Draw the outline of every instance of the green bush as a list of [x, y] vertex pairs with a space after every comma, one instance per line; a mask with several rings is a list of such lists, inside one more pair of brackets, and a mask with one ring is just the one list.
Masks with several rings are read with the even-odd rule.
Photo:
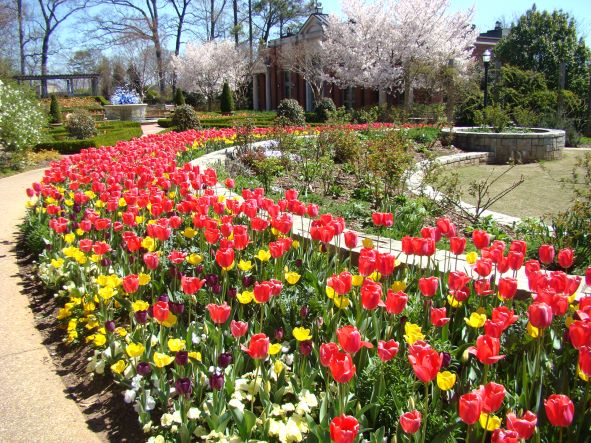
[[81, 140], [64, 140], [40, 143], [34, 146], [35, 151], [52, 150], [58, 151], [61, 155], [68, 155], [72, 154], [79, 153], [81, 149], [92, 147], [99, 147], [94, 139], [83, 139]]
[[62, 115], [59, 103], [56, 95], [55, 94], [51, 94], [50, 108], [49, 113], [50, 117], [49, 119], [50, 123], [54, 124], [61, 123], [62, 121]]
[[96, 124], [91, 114], [85, 110], [77, 110], [68, 116], [65, 126], [70, 136], [79, 140], [91, 138], [95, 136], [97, 132], [96, 129]]
[[181, 89], [177, 87], [175, 93], [173, 103], [177, 106], [181, 106], [186, 104], [184, 96]]
[[540, 117], [533, 111], [529, 109], [523, 108], [518, 106], [514, 108], [512, 112], [514, 121], [517, 126], [530, 128], [535, 127]]
[[277, 116], [282, 124], [301, 126], [305, 125], [305, 114], [303, 109], [300, 104], [296, 100], [292, 99], [283, 99], [279, 104], [277, 108]]
[[163, 128], [169, 128], [174, 126], [172, 122], [172, 118], [161, 118], [163, 119], [158, 119], [157, 122], [158, 125]]
[[159, 104], [162, 102], [162, 98], [159, 93], [158, 91], [152, 89], [148, 89], [145, 94], [144, 98], [144, 102], [153, 105]]
[[2, 157], [0, 162], [11, 167], [20, 167], [26, 159], [27, 151], [42, 139], [42, 129], [47, 123], [46, 115], [35, 98], [25, 90], [15, 86], [0, 81], [0, 153]]
[[233, 95], [228, 83], [224, 81], [222, 92], [220, 98], [220, 109], [223, 114], [231, 114], [234, 110], [234, 102]]
[[333, 162], [342, 164], [343, 163], [353, 162], [359, 157], [361, 141], [355, 132], [346, 130], [336, 129], [322, 132], [318, 137], [318, 143], [322, 152], [326, 154], [332, 155]]
[[45, 250], [46, 246], [46, 242], [45, 240], [50, 238], [51, 234], [49, 230], [47, 220], [36, 215], [31, 211], [29, 211], [26, 216], [24, 221], [20, 226], [21, 240], [25, 250], [35, 256], [37, 256]]
[[97, 101], [100, 105], [105, 106], [105, 105], [109, 105], [111, 104], [105, 97], [101, 96], [94, 96], [95, 101]]
[[326, 122], [331, 114], [329, 113], [336, 111], [336, 106], [331, 98], [323, 98], [318, 101], [315, 108], [316, 120], [318, 122]]
[[184, 131], [199, 128], [200, 124], [197, 114], [191, 105], [183, 105], [177, 107], [174, 112], [171, 122], [174, 127], [179, 131]]
[[498, 105], [486, 107], [483, 111], [475, 111], [474, 116], [475, 122], [478, 126], [487, 127], [492, 127], [493, 131], [497, 133], [503, 132], [503, 131], [508, 125], [510, 121], [509, 115]]

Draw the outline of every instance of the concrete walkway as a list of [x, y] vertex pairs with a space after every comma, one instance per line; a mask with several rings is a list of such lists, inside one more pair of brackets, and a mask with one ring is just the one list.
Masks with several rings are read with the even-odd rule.
[[145, 136], [159, 133], [164, 129], [161, 127], [156, 123], [146, 123], [141, 125], [142, 132], [142, 136]]
[[0, 385], [2, 389], [2, 398], [0, 402], [0, 442], [100, 442], [99, 436], [88, 429], [85, 418], [75, 402], [67, 398], [64, 385], [43, 342], [43, 337], [36, 328], [33, 314], [29, 306], [29, 299], [23, 291], [15, 250], [18, 226], [24, 216], [26, 199], [25, 189], [43, 176], [40, 169], [0, 179], [0, 278], [0, 296], [2, 300], [2, 314], [0, 318]]

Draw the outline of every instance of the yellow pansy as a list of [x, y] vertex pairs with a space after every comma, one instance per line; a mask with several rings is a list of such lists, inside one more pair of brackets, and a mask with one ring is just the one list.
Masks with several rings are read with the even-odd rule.
[[173, 352], [177, 352], [182, 350], [185, 349], [186, 344], [185, 340], [180, 339], [176, 338], [172, 338], [168, 340], [168, 346], [169, 350]]
[[336, 307], [343, 309], [348, 307], [350, 303], [350, 299], [347, 297], [341, 296], [343, 297], [336, 297], [333, 299], [333, 303], [334, 301]]
[[471, 265], [475, 264], [478, 259], [478, 254], [475, 252], [470, 252], [466, 254], [466, 262]]
[[166, 320], [161, 323], [163, 326], [167, 327], [171, 327], [175, 325], [177, 321], [177, 317], [171, 312], [169, 312], [169, 314]]
[[162, 353], [158, 352], [155, 352], [153, 358], [155, 364], [158, 368], [162, 368], [170, 364], [174, 361], [175, 357]]
[[52, 259], [51, 262], [51, 266], [57, 269], [61, 268], [63, 266], [64, 260], [60, 258], [58, 259]]
[[149, 303], [143, 300], [136, 300], [136, 301], [132, 303], [132, 308], [134, 312], [140, 311], [144, 311], [148, 310], [149, 306], [150, 306]]
[[123, 327], [117, 327], [114, 332], [115, 333], [122, 337], [125, 337], [128, 333], [127, 329]]
[[65, 242], [70, 244], [74, 241], [76, 237], [74, 233], [68, 233], [63, 236]]
[[130, 358], [140, 357], [142, 355], [145, 349], [144, 345], [140, 343], [136, 343], [132, 342], [133, 343], [129, 343], [126, 347], [126, 352]]
[[74, 257], [78, 264], [82, 265], [86, 263], [88, 259], [84, 253], [85, 252], [79, 251], [74, 255]]
[[77, 228], [76, 231], [75, 231], [78, 236], [80, 236], [84, 235], [85, 232], [80, 228]]
[[93, 312], [96, 308], [96, 306], [94, 302], [83, 303], [83, 308], [86, 314], [87, 313]]
[[71, 316], [71, 311], [68, 309], [64, 308], [60, 308], [57, 315], [57, 319], [60, 320], [64, 319], [70, 316]]
[[391, 288], [396, 294], [396, 292], [405, 291], [407, 287], [407, 285], [405, 281], [403, 281], [397, 280], [393, 282], [391, 286]]
[[483, 327], [487, 319], [487, 315], [476, 312], [472, 312], [469, 318], [464, 318], [465, 321], [467, 325], [473, 328], [479, 328]]
[[97, 263], [101, 260], [101, 256], [100, 256], [96, 254], [92, 254], [90, 257], [90, 259], [93, 263]]
[[253, 265], [251, 261], [249, 259], [248, 261], [240, 260], [238, 264], [238, 267], [241, 271], [246, 272], [252, 269]]
[[140, 286], [144, 286], [150, 283], [151, 279], [150, 275], [143, 273], [139, 273], [138, 276], [139, 284]]
[[243, 304], [248, 304], [252, 302], [254, 298], [254, 293], [250, 291], [244, 291], [241, 293], [237, 294], [237, 298], [240, 303]]
[[73, 246], [69, 246], [62, 249], [62, 253], [65, 254], [63, 255], [70, 258], [73, 257], [78, 250], [79, 249]]
[[479, 423], [483, 429], [485, 429], [488, 431], [493, 431], [501, 426], [501, 419], [498, 417], [494, 415], [490, 415], [485, 413], [481, 413], [479, 420]]
[[355, 275], [353, 276], [352, 277], [352, 285], [356, 287], [360, 286], [362, 285], [364, 280], [364, 276], [360, 275]]
[[455, 385], [456, 381], [456, 374], [448, 371], [444, 371], [437, 374], [437, 385], [441, 390], [446, 391], [450, 389]]
[[102, 346], [106, 343], [106, 339], [105, 335], [101, 334], [95, 334], [93, 340], [94, 345], [98, 347]]
[[300, 280], [301, 276], [301, 275], [296, 272], [292, 271], [285, 273], [285, 278], [288, 283], [292, 285], [294, 285]]
[[99, 327], [100, 325], [97, 318], [93, 315], [88, 316], [88, 317], [86, 325], [85, 324], [86, 329], [91, 330]]
[[203, 260], [203, 257], [200, 255], [196, 253], [193, 253], [188, 256], [187, 255], [186, 261], [190, 264], [195, 266], [200, 264]]
[[420, 326], [416, 324], [409, 322], [405, 322], [405, 333], [404, 337], [406, 342], [411, 345], [420, 340], [424, 340], [425, 337]]
[[188, 357], [192, 359], [200, 362], [202, 361], [202, 357], [200, 352], [196, 352], [194, 351], [188, 353]]
[[275, 355], [281, 351], [282, 345], [279, 343], [274, 343], [269, 346], [269, 355]]
[[298, 341], [304, 341], [311, 340], [312, 336], [309, 329], [302, 327], [297, 327], [293, 329], [292, 333], [294, 338]]
[[261, 261], [265, 262], [266, 261], [270, 260], [271, 256], [271, 255], [270, 251], [260, 249], [262, 250], [259, 250], [255, 257]]
[[538, 338], [540, 334], [539, 329], [534, 326], [529, 322], [528, 321], [526, 328], [526, 332], [533, 338]]
[[370, 238], [363, 238], [362, 243], [363, 247], [366, 248], [371, 249], [374, 247], [374, 243], [373, 242]]
[[127, 365], [125, 361], [123, 360], [118, 360], [118, 361], [110, 366], [112, 372], [116, 374], [122, 374], [125, 369]]
[[141, 246], [150, 252], [152, 252], [154, 251], [156, 247], [155, 240], [151, 237], [148, 236], [144, 238], [141, 243]]

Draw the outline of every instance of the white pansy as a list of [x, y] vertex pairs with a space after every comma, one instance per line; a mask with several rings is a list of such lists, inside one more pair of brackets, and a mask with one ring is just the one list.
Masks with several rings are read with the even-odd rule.
[[171, 426], [173, 422], [173, 418], [172, 414], [166, 413], [162, 415], [161, 420], [161, 424], [163, 427], [167, 427]]
[[135, 399], [136, 395], [136, 391], [131, 389], [124, 391], [123, 396], [124, 394], [124, 399], [125, 403], [129, 404], [133, 402]]

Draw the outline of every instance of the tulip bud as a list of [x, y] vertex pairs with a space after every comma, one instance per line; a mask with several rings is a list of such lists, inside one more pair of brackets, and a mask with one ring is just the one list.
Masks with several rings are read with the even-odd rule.
[[282, 327], [280, 327], [275, 330], [275, 334], [274, 335], [276, 340], [279, 341], [283, 340], [284, 335], [284, 331]]
[[176, 315], [179, 315], [183, 313], [185, 307], [183, 303], [178, 303], [172, 302], [168, 304], [171, 312]]
[[300, 315], [302, 318], [306, 318], [308, 316], [309, 312], [309, 307], [307, 305], [303, 305], [301, 309], [300, 310]]
[[148, 316], [148, 311], [136, 311], [134, 315], [136, 321], [140, 324], [144, 324], [147, 322]]
[[188, 362], [188, 352], [186, 351], [178, 351], [176, 354], [175, 359], [175, 363], [180, 366], [185, 366]]
[[136, 368], [136, 371], [139, 375], [146, 376], [151, 373], [151, 367], [149, 363], [147, 362], [139, 362]]
[[313, 346], [312, 342], [311, 340], [308, 340], [300, 342], [299, 347], [300, 352], [305, 356], [307, 356], [312, 352]]
[[218, 371], [215, 371], [214, 373], [209, 376], [209, 384], [212, 390], [219, 390], [223, 388], [224, 384], [224, 374]]
[[221, 353], [218, 358], [218, 363], [221, 368], [225, 368], [229, 366], [232, 363], [233, 359], [232, 355], [233, 354], [225, 352], [227, 353]]
[[114, 322], [109, 320], [105, 322], [105, 328], [108, 332], [112, 332], [115, 330], [116, 326]]

